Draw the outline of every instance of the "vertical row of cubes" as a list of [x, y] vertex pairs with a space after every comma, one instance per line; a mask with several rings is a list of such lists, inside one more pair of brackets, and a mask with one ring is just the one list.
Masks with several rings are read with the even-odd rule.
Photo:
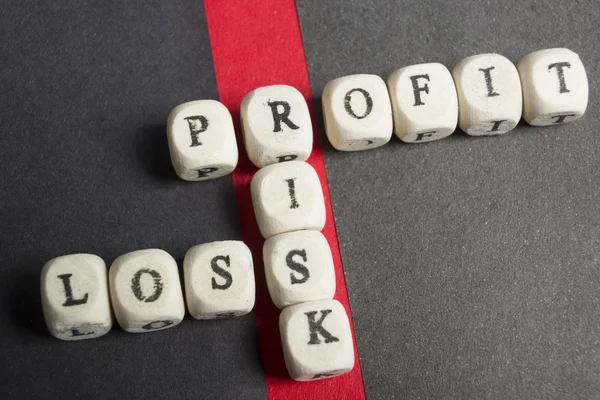
[[[325, 201], [319, 176], [311, 165], [304, 161], [310, 156], [312, 145], [312, 125], [308, 107], [304, 98], [297, 90], [288, 86], [277, 85], [257, 89], [246, 96], [242, 103], [241, 111], [242, 127], [249, 156], [254, 163], [262, 167], [254, 176], [251, 183], [252, 201], [259, 230], [266, 240], [263, 247], [263, 257], [267, 287], [273, 303], [282, 310], [279, 322], [282, 345], [287, 368], [291, 378], [302, 381], [321, 379], [346, 373], [354, 367], [354, 349], [349, 320], [344, 307], [334, 299], [336, 284], [334, 264], [331, 249], [325, 236], [320, 232], [324, 227], [326, 219]], [[273, 133], [280, 135], [281, 140], [273, 142], [270, 138]]]
[[[113, 326], [112, 311], [120, 325], [126, 332], [143, 333], [173, 327], [181, 322], [185, 313], [184, 301], [177, 264], [171, 255], [161, 249], [147, 249], [127, 253], [117, 258], [112, 264], [107, 275], [106, 265], [102, 258], [91, 254], [75, 254], [58, 257], [47, 262], [42, 270], [41, 279], [42, 304], [48, 329], [55, 337], [65, 340], [77, 340], [95, 338], [106, 334]], [[196, 319], [213, 319], [244, 315], [252, 310], [255, 300], [255, 287], [253, 263], [250, 249], [241, 241], [221, 241], [194, 246], [185, 254], [184, 265], [185, 299], [189, 313]]]

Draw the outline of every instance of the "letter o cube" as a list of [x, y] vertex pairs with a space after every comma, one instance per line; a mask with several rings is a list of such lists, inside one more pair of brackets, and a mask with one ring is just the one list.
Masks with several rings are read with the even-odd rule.
[[241, 117], [244, 141], [249, 158], [255, 166], [261, 168], [275, 163], [294, 160], [303, 161], [309, 158], [312, 150], [313, 136], [311, 119], [307, 104], [302, 94], [293, 87], [285, 85], [274, 85], [259, 88], [246, 95], [241, 105]]
[[185, 313], [184, 303], [176, 261], [165, 251], [158, 249], [148, 249], [136, 251], [122, 255], [115, 260], [110, 268], [109, 275], [111, 298], [115, 315], [120, 326], [127, 332], [141, 333], [174, 327], [182, 321]]
[[297, 161], [292, 161], [273, 165], [260, 169], [254, 176], [251, 183], [252, 200], [257, 221], [261, 234], [266, 238], [281, 233], [305, 229], [318, 230], [323, 229], [325, 222], [325, 206], [322, 188], [317, 173], [308, 163]]
[[588, 81], [586, 72], [582, 62], [577, 54], [570, 50], [562, 48], [557, 48], [537, 51], [529, 54], [522, 58], [518, 64], [518, 68], [523, 88], [523, 117], [530, 124], [536, 126], [547, 126], [570, 122], [582, 117], [587, 108], [588, 100]]
[[194, 246], [187, 251], [184, 261], [184, 280], [188, 310], [195, 319], [216, 319], [244, 315], [251, 311], [255, 302], [255, 282], [252, 255], [248, 247], [242, 241], [221, 241]]
[[410, 143], [419, 143], [442, 139], [452, 134], [456, 128], [458, 117], [458, 102], [454, 81], [448, 69], [440, 63], [425, 63], [402, 68], [392, 73], [387, 80], [389, 88], [394, 120], [394, 132], [402, 141]]
[[291, 377], [298, 381], [306, 381], [322, 379], [343, 374], [349, 372], [354, 367], [354, 349], [351, 330], [348, 317], [343, 306], [337, 300], [322, 300], [302, 303], [284, 309], [280, 315], [279, 324], [285, 363]]
[[167, 127], [167, 134], [172, 164], [179, 177], [188, 181], [201, 181], [220, 177], [231, 173], [236, 167], [238, 160], [238, 151], [232, 118], [226, 107], [218, 101], [212, 100], [200, 100], [185, 103], [178, 106], [172, 110], [168, 118]]
[[331, 250], [325, 236], [317, 231], [304, 230], [285, 233], [271, 237], [264, 243], [263, 252], [266, 282], [273, 303], [280, 309], [301, 302], [329, 299], [334, 297], [336, 286], [335, 272]]
[[454, 78], [457, 90], [459, 103], [459, 127], [468, 134], [475, 136], [503, 134], [515, 128], [520, 120], [522, 112], [522, 96], [521, 83], [518, 72], [514, 64], [504, 56], [497, 54], [481, 54], [463, 59], [454, 68], [452, 74]]
[[389, 94], [385, 83], [379, 76], [364, 74], [343, 77], [330, 81], [325, 87], [322, 94], [322, 103], [325, 128], [327, 136], [334, 148], [344, 151], [355, 151], [375, 148], [386, 144], [391, 139], [393, 123]]
[[100, 257], [90, 254], [73, 254], [55, 258], [47, 262], [42, 269], [41, 278], [41, 290], [42, 304], [47, 327], [52, 335], [63, 340], [72, 341], [99, 337], [107, 333], [112, 328], [112, 317], [108, 289], [106, 266], [104, 262]]

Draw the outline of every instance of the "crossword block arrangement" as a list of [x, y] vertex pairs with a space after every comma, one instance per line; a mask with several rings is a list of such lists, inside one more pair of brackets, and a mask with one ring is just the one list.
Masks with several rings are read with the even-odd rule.
[[[249, 159], [259, 169], [250, 184], [253, 207], [260, 232], [265, 239], [263, 257], [267, 287], [273, 303], [280, 309], [279, 326], [286, 367], [291, 377], [299, 381], [322, 379], [346, 373], [353, 369], [355, 356], [351, 329], [347, 313], [342, 304], [335, 300], [336, 280], [332, 253], [326, 238], [322, 233], [326, 217], [324, 194], [317, 173], [306, 161], [312, 152], [313, 130], [308, 105], [299, 91], [285, 84], [257, 88], [244, 98], [240, 110], [243, 139]], [[570, 50], [557, 48], [538, 51], [524, 56], [517, 66], [500, 54], [482, 54], [463, 59], [450, 71], [440, 63], [419, 64], [397, 69], [385, 81], [378, 76], [362, 74], [338, 78], [328, 83], [323, 90], [322, 103], [326, 135], [334, 148], [344, 151], [366, 150], [386, 145], [394, 132], [405, 143], [419, 143], [442, 139], [452, 134], [458, 125], [468, 135], [479, 136], [504, 134], [514, 129], [522, 117], [533, 126], [561, 125], [579, 119], [585, 112], [588, 100], [588, 83], [585, 70], [579, 56]], [[245, 315], [253, 309], [255, 301], [254, 265], [250, 249], [241, 241], [221, 241], [193, 246], [186, 254], [183, 262], [185, 301], [181, 288], [177, 264], [172, 256], [160, 249], [139, 250], [120, 256], [112, 263], [107, 277], [106, 265], [100, 257], [88, 254], [67, 255], [48, 261], [41, 272], [42, 304], [48, 330], [57, 338], [70, 341], [100, 337], [112, 329], [112, 310], [119, 324], [127, 332], [145, 333], [174, 327], [181, 322], [187, 309], [195, 319], [215, 319]], [[168, 118], [167, 134], [172, 163], [178, 176], [187, 181], [201, 181], [227, 175], [235, 169], [238, 161], [238, 150], [232, 117], [226, 107], [213, 99], [185, 103], [173, 109]]]

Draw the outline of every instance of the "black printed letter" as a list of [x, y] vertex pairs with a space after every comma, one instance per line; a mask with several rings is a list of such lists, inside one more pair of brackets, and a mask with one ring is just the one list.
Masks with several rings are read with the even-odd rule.
[[88, 292], [80, 299], [73, 299], [73, 293], [70, 281], [72, 274], [64, 274], [57, 277], [62, 280], [65, 289], [66, 301], [62, 305], [66, 307], [79, 305], [87, 303], [88, 297]]
[[[276, 101], [272, 102], [267, 103], [271, 108], [272, 115], [274, 120], [274, 128], [273, 132], [282, 132], [281, 124], [282, 122], [286, 124], [290, 129], [295, 130], [300, 129], [288, 117], [290, 113], [291, 109], [289, 103], [284, 101]], [[280, 105], [284, 109], [281, 113], [277, 110]]]
[[[362, 119], [366, 117], [371, 113], [373, 105], [372, 99], [369, 93], [365, 90], [361, 88], [354, 88], [347, 92], [344, 98], [344, 107], [348, 114], [357, 119]], [[352, 108], [351, 101], [351, 96], [353, 92], [360, 92], [364, 96], [366, 104], [366, 109], [363, 115], [359, 116], [355, 114]]]
[[315, 317], [318, 311], [311, 311], [304, 314], [307, 315], [309, 327], [310, 336], [309, 345], [319, 344], [322, 342], [319, 340], [318, 333], [325, 339], [325, 343], [337, 342], [339, 339], [335, 337], [330, 333], [322, 327], [323, 321], [328, 314], [332, 312], [329, 308], [325, 310], [321, 310], [321, 316], [319, 320], [315, 322]]
[[295, 182], [294, 182], [296, 178], [291, 178], [293, 179], [286, 179], [285, 181], [287, 182], [288, 186], [289, 196], [291, 201], [290, 208], [293, 209], [299, 208], [299, 205], [296, 198], [295, 187]]
[[567, 93], [571, 91], [566, 87], [566, 86], [564, 74], [564, 67], [570, 68], [571, 64], [567, 62], [558, 62], [560, 63], [555, 63], [548, 65], [548, 70], [551, 70], [552, 68], [556, 68], [558, 76], [559, 82], [559, 93]]
[[[148, 269], [139, 269], [135, 274], [132, 280], [131, 285], [132, 290], [136, 298], [141, 301], [148, 302], [154, 302], [159, 298], [162, 293], [163, 289], [162, 277], [157, 271]], [[154, 291], [152, 295], [146, 298], [143, 293], [141, 288], [140, 283], [141, 276], [146, 273], [149, 274], [154, 280]]]
[[498, 120], [496, 121], [489, 121], [493, 123], [492, 129], [487, 132], [496, 132], [498, 131], [500, 126], [502, 123], [508, 121], [506, 120]]
[[197, 170], [198, 174], [198, 178], [202, 178], [206, 177], [212, 173], [217, 171], [219, 169], [215, 167], [206, 167], [208, 168], [204, 168]]
[[231, 274], [217, 264], [220, 261], [224, 261], [226, 266], [230, 267], [230, 256], [222, 256], [220, 255], [215, 257], [211, 261], [211, 267], [214, 272], [221, 277], [225, 279], [225, 284], [218, 284], [214, 276], [212, 279], [212, 289], [224, 290], [228, 289], [232, 284], [232, 278]]
[[141, 327], [142, 329], [147, 330], [154, 330], [163, 328], [171, 325], [175, 322], [169, 320], [165, 320], [163, 321], [155, 321], [147, 324]]
[[425, 83], [423, 87], [419, 87], [418, 83], [418, 79], [423, 78], [430, 82], [429, 74], [419, 75], [411, 76], [410, 78], [412, 82], [413, 91], [415, 100], [415, 102], [413, 106], [417, 106], [424, 105], [421, 98], [421, 91], [425, 92], [425, 93], [429, 94], [429, 86]]
[[194, 147], [202, 145], [202, 144], [198, 139], [199, 134], [203, 132], [208, 128], [209, 124], [208, 120], [203, 116], [192, 116], [184, 118], [188, 123], [192, 142], [190, 147]]
[[293, 273], [290, 272], [291, 284], [299, 284], [304, 283], [308, 280], [310, 275], [307, 267], [301, 264], [294, 261], [293, 258], [295, 256], [300, 256], [304, 262], [307, 262], [306, 250], [293, 250], [288, 253], [286, 257], [286, 263], [289, 268], [301, 274], [302, 276], [301, 278], [297, 278]]
[[488, 93], [487, 94], [488, 98], [489, 97], [499, 96], [499, 94], [495, 92], [494, 92], [491, 75], [491, 70], [495, 69], [494, 65], [493, 67], [484, 68], [486, 69], [480, 68], [479, 71], [483, 71]]
[[285, 156], [280, 156], [276, 157], [280, 163], [282, 162], [291, 161], [297, 159], [298, 156], [296, 155], [283, 155]]
[[426, 137], [431, 137], [437, 131], [433, 130], [435, 131], [422, 132], [417, 134], [417, 139], [416, 137], [415, 141], [421, 141]]
[[550, 118], [557, 118], [554, 120], [554, 124], [559, 124], [565, 122], [565, 119], [566, 117], [575, 116], [575, 114], [563, 114], [565, 115], [560, 115], [550, 116]]

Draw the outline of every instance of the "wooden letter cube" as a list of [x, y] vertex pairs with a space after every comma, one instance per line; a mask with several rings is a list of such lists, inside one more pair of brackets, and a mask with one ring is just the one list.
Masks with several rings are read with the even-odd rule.
[[578, 55], [570, 50], [562, 48], [557, 48], [538, 51], [529, 54], [522, 58], [518, 65], [518, 69], [523, 87], [523, 100], [524, 104], [523, 117], [530, 124], [536, 126], [543, 126], [560, 124], [573, 121], [581, 117], [586, 111], [588, 100], [588, 82], [585, 69]]
[[375, 148], [386, 144], [391, 138], [393, 124], [389, 94], [385, 83], [379, 76], [362, 74], [343, 77], [330, 81], [325, 87], [322, 94], [322, 105], [326, 134], [334, 148], [344, 151], [355, 151]]
[[273, 165], [260, 169], [253, 178], [251, 184], [252, 200], [257, 221], [261, 234], [266, 238], [281, 233], [305, 229], [318, 230], [323, 229], [325, 222], [325, 208], [323, 192], [317, 173], [308, 163], [297, 161], [292, 161]]
[[44, 265], [41, 275], [41, 291], [43, 310], [47, 326], [51, 334], [59, 339], [71, 341], [85, 339], [95, 338], [105, 334], [112, 328], [112, 317], [108, 289], [106, 265], [100, 257], [89, 254], [73, 254], [52, 259]]
[[185, 313], [184, 303], [176, 261], [167, 252], [157, 249], [149, 249], [131, 252], [117, 258], [110, 267], [109, 278], [111, 297], [115, 315], [120, 326], [127, 332], [143, 333], [173, 327], [181, 322]]
[[184, 275], [186, 298], [188, 310], [195, 319], [213, 319], [244, 315], [251, 311], [255, 302], [255, 282], [252, 256], [248, 247], [242, 241], [221, 241], [194, 246], [187, 251], [184, 261]]
[[168, 140], [172, 163], [177, 173], [182, 179], [190, 181], [199, 181], [216, 178], [229, 174], [235, 169], [238, 161], [238, 151], [232, 119], [230, 114], [226, 107], [218, 101], [210, 100], [200, 100], [182, 104], [173, 109], [168, 118], [167, 127]]
[[412, 143], [427, 142], [444, 138], [452, 134], [456, 128], [458, 116], [458, 105], [455, 84], [449, 71], [444, 65], [437, 63], [425, 63], [402, 68], [389, 75], [388, 84], [393, 111], [395, 133], [402, 141]]
[[319, 300], [295, 305], [284, 309], [280, 315], [279, 324], [285, 361], [289, 373], [292, 378], [299, 381], [317, 380], [339, 375], [349, 372], [354, 367], [354, 349], [349, 320], [344, 308], [337, 300]]
[[516, 68], [512, 62], [500, 54], [482, 54], [463, 59], [455, 67], [452, 73], [457, 88], [459, 104], [459, 127], [468, 134], [475, 136], [503, 134], [513, 129], [518, 123], [521, 117], [522, 109], [522, 95], [520, 78]]
[[281, 85], [274, 85], [256, 89], [245, 96], [241, 105], [241, 116], [244, 140], [248, 155], [253, 164], [260, 168], [276, 163], [294, 160], [303, 161], [307, 159], [312, 152], [313, 135], [311, 119], [306, 101], [300, 92], [291, 86]]
[[295, 304], [308, 301], [332, 299], [335, 293], [336, 285], [335, 272], [331, 250], [327, 241], [323, 234], [317, 231], [295, 231], [270, 237], [265, 243], [263, 249], [263, 254], [267, 286], [273, 302], [280, 309]]

